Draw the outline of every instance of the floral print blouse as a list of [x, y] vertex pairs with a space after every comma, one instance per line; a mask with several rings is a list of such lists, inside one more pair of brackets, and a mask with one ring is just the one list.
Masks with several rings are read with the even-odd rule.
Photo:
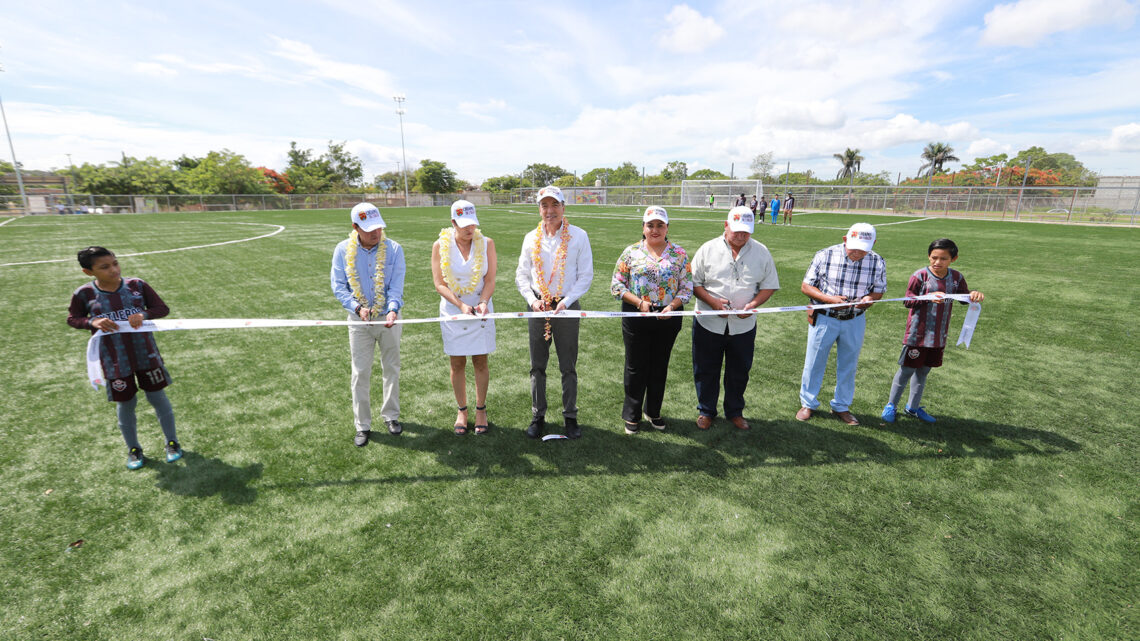
[[651, 257], [644, 239], [643, 240], [626, 248], [617, 261], [611, 283], [611, 292], [619, 301], [625, 292], [629, 291], [659, 307], [667, 305], [676, 297], [686, 304], [693, 294], [693, 282], [689, 260], [684, 248], [669, 241], [659, 259]]

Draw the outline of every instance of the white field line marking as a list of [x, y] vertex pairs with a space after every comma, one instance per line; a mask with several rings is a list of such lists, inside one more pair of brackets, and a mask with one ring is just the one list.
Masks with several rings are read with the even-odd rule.
[[[215, 243], [183, 247], [163, 250], [159, 250], [122, 254], [116, 254], [120, 257], [128, 257], [176, 252], [197, 249], [213, 247], [246, 242], [273, 236], [285, 230], [285, 226], [273, 224], [229, 221], [223, 222], [200, 222], [182, 221], [194, 224], [226, 224], [249, 225], [276, 227], [274, 231], [262, 235], [246, 238], [219, 242]], [[0, 267], [67, 262], [76, 259], [70, 258], [8, 263], [0, 264]]]
[[2, 222], [0, 222], [0, 226], [6, 225], [7, 224], [13, 221], [23, 217], [24, 216], [14, 216]]

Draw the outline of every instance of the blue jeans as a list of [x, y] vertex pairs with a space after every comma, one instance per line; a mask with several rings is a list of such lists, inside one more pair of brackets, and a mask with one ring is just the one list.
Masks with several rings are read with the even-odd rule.
[[729, 419], [742, 416], [745, 405], [744, 396], [752, 364], [756, 331], [755, 325], [749, 332], [733, 335], [718, 334], [703, 328], [695, 318], [692, 324], [692, 359], [699, 414], [713, 417], [717, 416], [717, 408], [720, 390], [720, 377], [722, 362], [724, 366], [724, 416]]
[[820, 402], [817, 396], [821, 385], [832, 345], [836, 345], [837, 359], [835, 392], [829, 406], [836, 412], [848, 411], [853, 401], [857, 363], [864, 338], [866, 323], [866, 314], [847, 320], [840, 320], [817, 313], [815, 326], [809, 326], [806, 352], [800, 391], [801, 406], [814, 410], [819, 407]]

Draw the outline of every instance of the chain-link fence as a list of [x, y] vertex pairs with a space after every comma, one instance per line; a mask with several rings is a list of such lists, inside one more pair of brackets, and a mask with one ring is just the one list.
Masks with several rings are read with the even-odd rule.
[[[873, 213], [1052, 222], [1137, 225], [1140, 220], [1140, 177], [1115, 177], [1110, 181], [1102, 180], [1098, 187], [1017, 187], [788, 185], [779, 187], [781, 194], [792, 193], [796, 200], [796, 212], [819, 211]], [[478, 205], [534, 205], [534, 189], [518, 189], [503, 193], [475, 192], [448, 194], [411, 194], [407, 202], [402, 194], [216, 195], [117, 195], [47, 194], [29, 195], [29, 211], [36, 214], [123, 213], [347, 209], [366, 199], [380, 207], [431, 206], [443, 207], [462, 197]], [[569, 205], [640, 206], [681, 206], [682, 185], [656, 185], [650, 186], [570, 187], [562, 189]], [[1, 195], [0, 213], [23, 213], [24, 208], [19, 195]]]

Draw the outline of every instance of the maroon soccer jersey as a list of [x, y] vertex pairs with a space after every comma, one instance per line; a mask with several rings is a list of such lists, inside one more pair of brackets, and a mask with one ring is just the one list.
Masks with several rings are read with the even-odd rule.
[[[931, 301], [904, 301], [904, 305], [909, 308], [903, 344], [910, 346], [941, 348], [945, 347], [953, 301], [938, 303]], [[916, 271], [910, 278], [906, 293], [907, 297], [936, 293], [956, 294], [969, 293], [969, 289], [963, 275], [958, 271], [950, 269], [945, 277], [939, 278], [927, 267]]]
[[[94, 281], [81, 286], [72, 294], [67, 324], [78, 329], [88, 329], [93, 333], [97, 331], [91, 324], [97, 318], [109, 318], [115, 321], [125, 321], [134, 313], [142, 313], [146, 319], [154, 320], [169, 315], [169, 309], [155, 291], [143, 280], [123, 277], [120, 286], [115, 292], [107, 292], [96, 287]], [[117, 332], [103, 336], [100, 342], [100, 359], [106, 380], [129, 378], [135, 372], [164, 368], [163, 361], [151, 332], [125, 334]]]

